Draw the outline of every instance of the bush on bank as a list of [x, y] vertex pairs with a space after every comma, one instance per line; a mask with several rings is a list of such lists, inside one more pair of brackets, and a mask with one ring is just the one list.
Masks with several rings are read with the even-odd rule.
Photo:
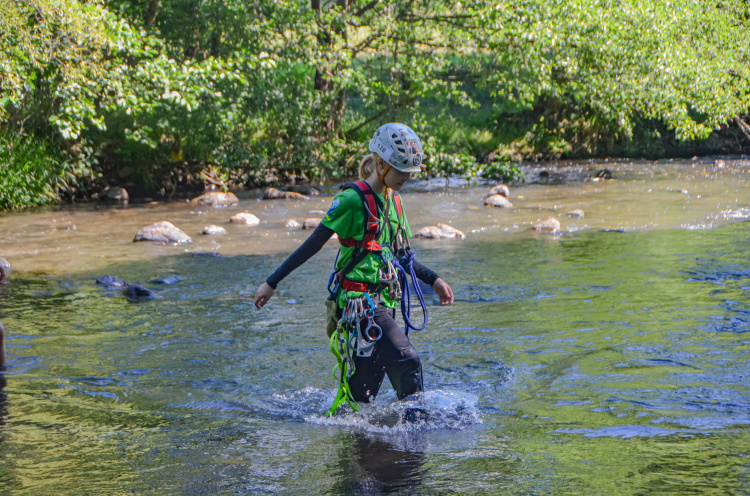
[[750, 139], [742, 129], [750, 106], [750, 49], [739, 28], [748, 22], [750, 7], [741, 0], [684, 3], [594, 0], [484, 0], [467, 4], [446, 0], [426, 3], [398, 0], [390, 2], [248, 1], [31, 0], [0, 5], [0, 140], [3, 155], [0, 209], [56, 201], [62, 197], [89, 194], [109, 185], [125, 186], [143, 194], [167, 196], [213, 183], [220, 186], [269, 184], [301, 177], [321, 179], [351, 176], [372, 132], [383, 122], [400, 120], [414, 127], [426, 143], [428, 175], [458, 174], [519, 181], [518, 160], [616, 155], [653, 156], [745, 152]]

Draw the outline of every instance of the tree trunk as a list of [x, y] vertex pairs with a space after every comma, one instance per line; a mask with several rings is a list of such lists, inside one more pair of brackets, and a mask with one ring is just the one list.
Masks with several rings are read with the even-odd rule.
[[157, 15], [160, 9], [160, 0], [149, 0], [149, 4], [147, 12], [145, 17], [144, 24], [147, 29], [153, 27], [155, 23]]

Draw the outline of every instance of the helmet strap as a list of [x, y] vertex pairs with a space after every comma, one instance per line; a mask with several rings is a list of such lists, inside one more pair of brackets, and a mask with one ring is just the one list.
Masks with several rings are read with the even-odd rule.
[[392, 167], [390, 164], [386, 164], [386, 166], [382, 173], [383, 174], [378, 173], [378, 177], [381, 183], [383, 183], [383, 191], [382, 193], [384, 197], [387, 197], [390, 188], [385, 184], [385, 177], [388, 172], [391, 168]]

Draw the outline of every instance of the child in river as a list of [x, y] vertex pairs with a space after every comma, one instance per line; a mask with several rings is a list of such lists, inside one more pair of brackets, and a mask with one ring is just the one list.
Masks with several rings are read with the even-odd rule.
[[400, 287], [405, 279], [396, 276], [400, 261], [412, 267], [416, 276], [434, 289], [442, 305], [452, 305], [454, 296], [450, 286], [434, 272], [415, 261], [407, 243], [411, 232], [397, 193], [410, 178], [412, 173], [420, 170], [423, 153], [422, 144], [414, 131], [404, 124], [390, 123], [380, 127], [369, 144], [370, 154], [361, 161], [359, 173], [361, 181], [351, 184], [335, 197], [325, 217], [311, 235], [257, 290], [254, 302], [259, 310], [269, 301], [279, 283], [290, 273], [318, 252], [335, 232], [341, 245], [334, 278], [335, 288], [331, 298], [338, 308], [337, 316], [351, 309], [358, 309], [358, 315], [369, 315], [371, 335], [359, 340], [358, 351], [350, 364], [353, 373], [345, 379], [348, 399], [357, 402], [374, 401], [386, 373], [400, 400], [423, 390], [421, 361], [408, 336], [395, 322], [395, 312], [403, 293], [409, 289]]

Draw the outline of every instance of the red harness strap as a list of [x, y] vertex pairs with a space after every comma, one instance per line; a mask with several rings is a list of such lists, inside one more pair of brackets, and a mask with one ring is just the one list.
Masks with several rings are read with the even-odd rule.
[[377, 240], [380, 233], [379, 229], [380, 223], [378, 216], [378, 210], [374, 192], [368, 183], [364, 181], [357, 181], [349, 184], [353, 189], [357, 190], [363, 200], [365, 217], [365, 230], [363, 239], [359, 241], [354, 238], [339, 238], [340, 244], [352, 248], [357, 247], [367, 252], [380, 252], [382, 249]]

